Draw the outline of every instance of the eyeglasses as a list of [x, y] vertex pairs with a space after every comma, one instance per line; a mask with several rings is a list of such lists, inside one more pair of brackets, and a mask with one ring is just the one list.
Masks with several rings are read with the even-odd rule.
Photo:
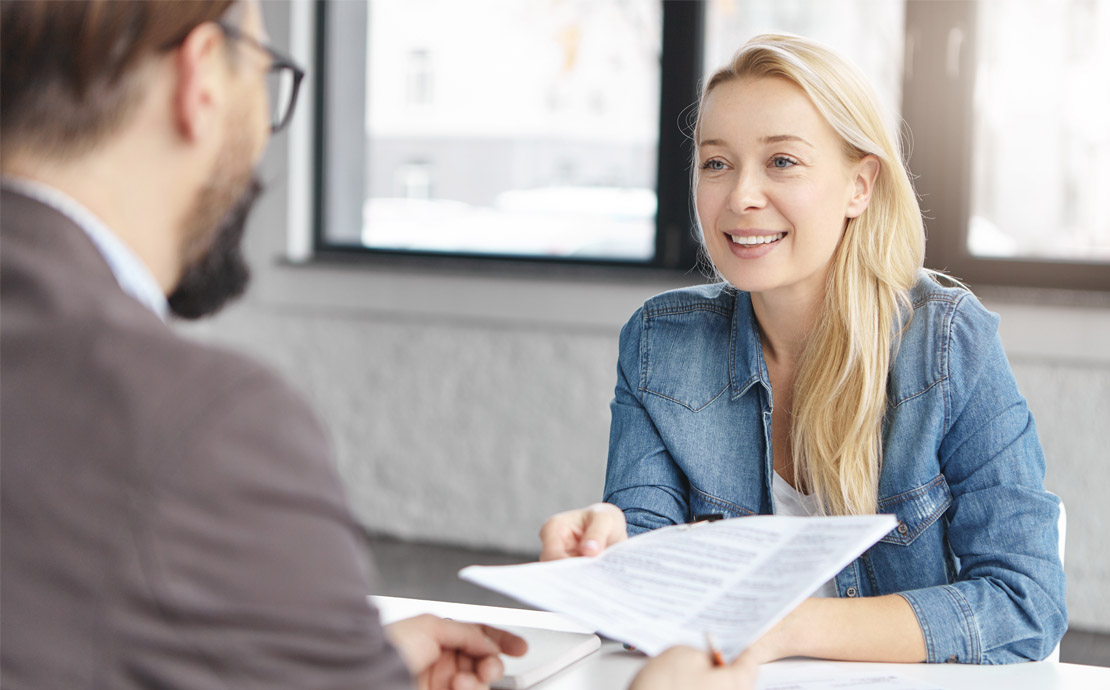
[[235, 27], [217, 22], [221, 29], [228, 38], [244, 42], [264, 52], [270, 57], [271, 63], [267, 73], [267, 88], [271, 117], [271, 132], [276, 133], [285, 127], [291, 118], [305, 71], [294, 63], [292, 59], [253, 37], [244, 33]]

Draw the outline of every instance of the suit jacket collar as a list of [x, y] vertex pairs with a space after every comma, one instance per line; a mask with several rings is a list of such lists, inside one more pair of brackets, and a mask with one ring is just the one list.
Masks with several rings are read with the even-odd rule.
[[139, 258], [106, 224], [80, 203], [58, 190], [38, 182], [20, 178], [3, 177], [1, 181], [5, 204], [17, 197], [30, 199], [49, 210], [61, 215], [74, 227], [81, 229], [94, 246], [124, 292], [152, 311], [164, 321], [169, 311], [165, 295], [147, 266]]

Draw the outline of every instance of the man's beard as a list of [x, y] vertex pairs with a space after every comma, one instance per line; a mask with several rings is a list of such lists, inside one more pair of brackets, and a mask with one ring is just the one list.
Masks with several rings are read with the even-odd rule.
[[[194, 256], [186, 262], [180, 281], [168, 298], [169, 309], [180, 318], [197, 319], [217, 312], [230, 300], [243, 294], [250, 278], [250, 272], [243, 255], [241, 245], [249, 212], [263, 188], [256, 175], [251, 174], [243, 190], [214, 225], [209, 219], [216, 209], [220, 209], [220, 197], [226, 197], [228, 188], [240, 186], [226, 180], [208, 187], [200, 193], [191, 224], [195, 226], [191, 233], [192, 246], [186, 247], [186, 253]], [[198, 252], [199, 237], [211, 237], [210, 242]]]

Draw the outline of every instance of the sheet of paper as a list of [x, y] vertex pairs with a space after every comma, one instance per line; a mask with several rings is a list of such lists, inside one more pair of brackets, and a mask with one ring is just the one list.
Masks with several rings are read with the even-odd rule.
[[822, 517], [753, 516], [700, 524], [667, 527], [641, 534], [606, 550], [600, 556], [506, 566], [471, 566], [460, 571], [460, 577], [540, 608], [567, 616], [653, 656], [676, 644], [705, 647], [705, 631], [712, 632], [727, 659], [736, 656], [815, 590], [898, 524], [892, 515], [870, 516]]

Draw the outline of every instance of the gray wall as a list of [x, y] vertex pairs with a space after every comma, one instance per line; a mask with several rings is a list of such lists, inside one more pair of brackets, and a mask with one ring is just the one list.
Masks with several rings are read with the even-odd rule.
[[[253, 218], [247, 246], [256, 273], [250, 296], [214, 320], [181, 328], [190, 335], [231, 344], [269, 362], [308, 396], [333, 433], [337, 457], [355, 512], [369, 530], [411, 539], [535, 553], [539, 526], [549, 513], [599, 500], [607, 445], [609, 400], [614, 382], [618, 328], [644, 298], [676, 284], [625, 279], [533, 278], [423, 272], [381, 266], [290, 265], [282, 260], [289, 225], [288, 138], [273, 140], [263, 170], [272, 187]], [[1047, 487], [1062, 497], [1068, 509], [1068, 595], [1073, 627], [1110, 632], [1110, 551], [1100, 541], [1110, 525], [1106, 496], [1110, 475], [1110, 296], [1035, 292], [983, 292], [984, 303], [1002, 315], [1002, 335], [1020, 385], [1036, 417], [1048, 461]], [[289, 27], [268, 5], [270, 30], [280, 44]]]

